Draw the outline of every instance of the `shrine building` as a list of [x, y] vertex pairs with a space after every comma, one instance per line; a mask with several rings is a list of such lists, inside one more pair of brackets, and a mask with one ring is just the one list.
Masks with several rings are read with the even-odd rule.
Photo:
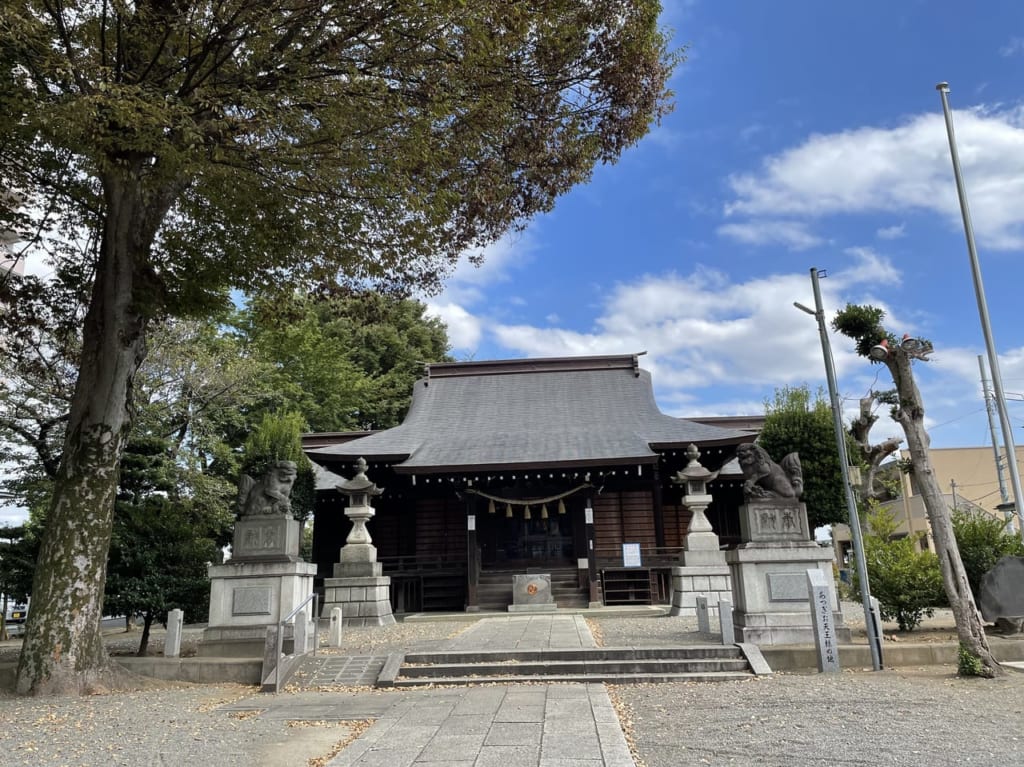
[[[640, 367], [638, 354], [428, 364], [424, 377], [415, 383], [410, 410], [400, 426], [372, 433], [314, 434], [303, 437], [308, 456], [321, 468], [314, 521], [313, 556], [319, 582], [330, 575], [350, 528], [342, 497], [333, 487], [343, 477], [351, 477], [359, 457], [368, 463], [367, 476], [385, 492], [374, 501], [376, 516], [367, 524], [385, 574], [390, 576], [394, 612], [505, 610], [512, 600], [512, 575], [550, 572], [552, 592], [559, 607], [666, 602], [670, 596], [670, 568], [677, 563], [690, 520], [672, 476], [686, 465], [685, 450], [694, 443], [707, 470], [718, 471], [733, 458], [737, 444], [754, 441], [752, 431], [672, 417], [661, 412], [656, 403], [650, 373]], [[739, 542], [738, 507], [743, 503], [741, 475], [724, 473], [708, 487], [714, 499], [706, 514], [724, 547]]]

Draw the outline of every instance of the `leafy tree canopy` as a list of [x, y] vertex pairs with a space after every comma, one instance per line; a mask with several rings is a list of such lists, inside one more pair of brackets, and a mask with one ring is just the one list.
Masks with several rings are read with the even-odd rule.
[[255, 298], [237, 318], [241, 341], [246, 344], [252, 357], [268, 365], [267, 388], [274, 392], [269, 408], [297, 410], [303, 414], [311, 431], [338, 431], [387, 428], [399, 424], [409, 405], [413, 383], [422, 374], [424, 363], [449, 360], [446, 328], [439, 319], [426, 316], [426, 306], [419, 301], [364, 291], [339, 291], [329, 296], [293, 295]]
[[21, 190], [27, 205], [3, 216], [23, 230], [38, 214], [95, 232], [123, 216], [139, 225], [127, 244], [146, 276], [152, 311], [188, 312], [222, 301], [225, 285], [256, 292], [279, 279], [437, 287], [453, 258], [552, 207], [557, 196], [589, 177], [595, 162], [612, 162], [667, 110], [666, 82], [675, 60], [656, 24], [661, 5], [654, 0], [547, 0], [541, 4], [448, 0], [426, 4], [387, 2], [193, 2], [77, 3], [72, 7], [31, 0], [5, 3], [0, 22], [0, 171], [6, 188]]
[[453, 261], [553, 206], [558, 196], [589, 177], [596, 162], [614, 162], [667, 109], [666, 83], [675, 60], [657, 26], [658, 0], [549, 0], [531, 5], [494, 0], [403, 3], [384, 0], [313, 3], [302, 0], [254, 3], [249, 0], [57, 4], [43, 0], [11, 0], [0, 6], [0, 188], [19, 192], [0, 203], [0, 227], [53, 243], [52, 254], [77, 264], [86, 305], [77, 378], [33, 591], [34, 601], [19, 662], [17, 690], [35, 693], [89, 690], [96, 683], [116, 683], [100, 642], [101, 599], [117, 486], [117, 466], [130, 434], [132, 388], [154, 319], [198, 315], [225, 305], [229, 288], [255, 293], [270, 286], [318, 283], [437, 289]]
[[809, 525], [816, 527], [846, 521], [847, 517], [844, 492], [831, 408], [821, 389], [814, 393], [805, 386], [776, 388], [774, 400], [765, 402], [766, 419], [757, 441], [777, 461], [790, 452], [798, 452], [803, 472], [804, 488], [802, 499], [807, 507]]
[[208, 564], [220, 561], [220, 547], [227, 544], [233, 517], [229, 508], [234, 486], [222, 481], [216, 489], [203, 482], [189, 482], [182, 488], [181, 468], [170, 461], [168, 440], [151, 437], [133, 439], [124, 455], [109, 558], [104, 603], [105, 612], [112, 614], [141, 615], [144, 623], [138, 654], [145, 655], [152, 621], [166, 621], [168, 610], [183, 609], [188, 622], [205, 621], [209, 602]]

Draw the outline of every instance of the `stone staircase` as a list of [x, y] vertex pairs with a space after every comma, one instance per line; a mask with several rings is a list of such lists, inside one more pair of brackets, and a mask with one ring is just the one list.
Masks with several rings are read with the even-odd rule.
[[[513, 576], [526, 571], [520, 570], [496, 570], [482, 571], [479, 576], [478, 585], [478, 605], [481, 611], [505, 611], [513, 600]], [[549, 568], [542, 571], [551, 575], [552, 594], [558, 608], [586, 608], [589, 604], [589, 593], [586, 587], [580, 588], [578, 581], [578, 571], [574, 568]]]
[[717, 681], [745, 679], [770, 672], [756, 648], [748, 645], [690, 645], [678, 647], [643, 648], [590, 648], [421, 652], [390, 656], [377, 680], [378, 687], [414, 687], [428, 685], [460, 685], [484, 683], [567, 682], [648, 683], [676, 681]]

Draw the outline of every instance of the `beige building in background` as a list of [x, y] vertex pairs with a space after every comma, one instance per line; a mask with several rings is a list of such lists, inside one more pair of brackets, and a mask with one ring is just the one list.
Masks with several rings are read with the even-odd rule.
[[[929, 451], [935, 474], [949, 509], [970, 509], [1007, 521], [1014, 531], [1019, 531], [1019, 521], [1015, 513], [1010, 517], [1005, 509], [997, 508], [1004, 502], [1000, 492], [994, 453], [990, 447], [936, 448]], [[898, 537], [909, 536], [918, 541], [919, 547], [934, 549], [933, 539], [924, 504], [912, 476], [901, 473], [902, 492], [900, 497], [883, 505], [894, 512]], [[834, 525], [832, 533], [837, 563], [842, 569], [848, 565], [851, 537], [848, 525]], [[1018, 446], [1015, 451], [1018, 470], [1024, 473], [1024, 447]], [[1008, 497], [1012, 502], [1013, 492], [1005, 465], [1003, 471], [1004, 483]], [[900, 459], [909, 459], [909, 450], [900, 450]]]

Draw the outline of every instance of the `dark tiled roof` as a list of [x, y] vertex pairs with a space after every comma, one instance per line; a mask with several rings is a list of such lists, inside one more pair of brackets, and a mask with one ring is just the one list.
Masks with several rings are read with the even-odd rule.
[[349, 463], [361, 456], [372, 462], [393, 462], [399, 471], [422, 473], [519, 466], [597, 465], [619, 462], [655, 462], [657, 447], [684, 447], [688, 444], [737, 444], [751, 439], [749, 432], [706, 425], [661, 414], [655, 400], [649, 372], [639, 369], [634, 355], [611, 357], [567, 358], [448, 364], [428, 367], [428, 376], [415, 384], [411, 409], [402, 425], [340, 444], [307, 451], [312, 459], [322, 463]]

